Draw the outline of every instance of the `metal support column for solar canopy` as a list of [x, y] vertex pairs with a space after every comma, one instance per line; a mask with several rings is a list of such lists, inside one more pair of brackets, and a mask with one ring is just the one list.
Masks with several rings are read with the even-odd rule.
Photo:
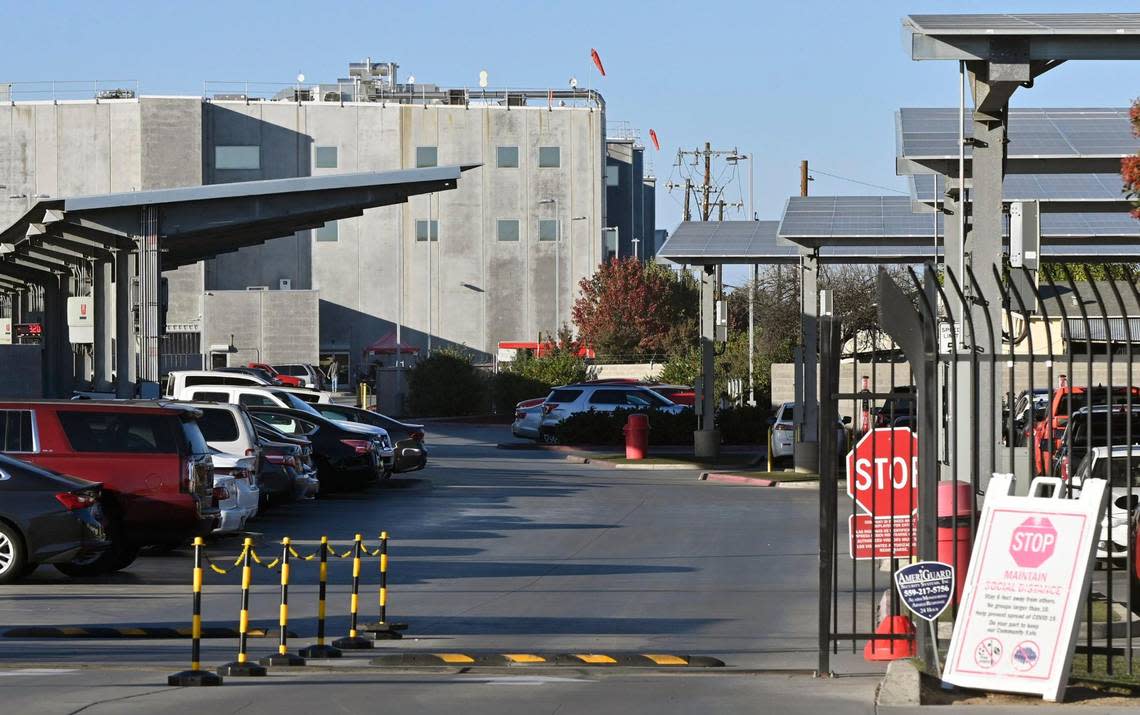
[[801, 358], [802, 362], [802, 401], [795, 411], [799, 428], [794, 446], [793, 461], [797, 472], [817, 473], [819, 466], [818, 443], [818, 419], [819, 409], [817, 384], [818, 366], [818, 252], [813, 250], [801, 254], [800, 265]]
[[131, 263], [131, 253], [126, 247], [116, 251], [115, 264], [115, 391], [118, 398], [128, 399], [136, 396], [133, 377], [134, 370], [135, 338], [131, 322], [131, 297], [130, 286], [132, 278]]
[[158, 209], [154, 206], [144, 206], [140, 211], [140, 230], [138, 240], [139, 257], [138, 264], [138, 288], [139, 342], [140, 356], [138, 374], [139, 382], [157, 385], [159, 377], [159, 338], [158, 334], [159, 286], [160, 280], [159, 267]]
[[715, 426], [716, 393], [715, 388], [716, 293], [716, 265], [706, 265], [701, 268], [701, 310], [700, 323], [701, 369], [699, 398], [700, 402], [698, 429], [694, 434], [694, 450], [695, 456], [709, 460], [714, 460], [719, 457], [720, 435]]
[[112, 265], [110, 261], [102, 260], [94, 263], [92, 279], [92, 289], [94, 320], [93, 367], [92, 376], [92, 386], [95, 391], [107, 391], [111, 384], [111, 335], [110, 305], [111, 275]]

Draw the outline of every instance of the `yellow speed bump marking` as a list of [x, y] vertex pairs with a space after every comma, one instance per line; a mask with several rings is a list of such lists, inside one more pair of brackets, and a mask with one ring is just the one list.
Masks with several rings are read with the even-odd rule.
[[647, 658], [651, 660], [658, 665], [667, 665], [671, 666], [684, 665], [688, 665], [688, 661], [685, 659], [674, 655], [654, 654], [642, 654]]
[[593, 664], [615, 664], [618, 662], [613, 658], [607, 655], [595, 654], [573, 654], [579, 659], [586, 663]]
[[140, 628], [123, 628], [119, 630], [120, 634], [124, 636], [133, 636], [144, 637], [148, 635], [146, 629]]
[[504, 654], [504, 657], [510, 661], [516, 663], [543, 663], [547, 662], [546, 658], [537, 655], [529, 654]]
[[435, 655], [446, 663], [460, 664], [467, 663], [473, 663], [476, 661], [471, 657], [465, 654], [453, 653], [441, 653]]
[[88, 634], [88, 629], [80, 627], [62, 627], [58, 629], [61, 634], [65, 636], [83, 636]]

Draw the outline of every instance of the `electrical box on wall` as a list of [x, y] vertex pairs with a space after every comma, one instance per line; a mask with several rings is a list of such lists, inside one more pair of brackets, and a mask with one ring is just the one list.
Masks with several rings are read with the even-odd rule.
[[94, 321], [93, 298], [88, 296], [69, 297], [67, 303], [67, 315], [69, 334], [69, 341], [74, 344], [91, 344], [94, 340]]
[[12, 344], [12, 322], [11, 318], [0, 318], [0, 345], [8, 345]]
[[291, 278], [283, 278], [279, 280], [279, 290], [291, 290]]

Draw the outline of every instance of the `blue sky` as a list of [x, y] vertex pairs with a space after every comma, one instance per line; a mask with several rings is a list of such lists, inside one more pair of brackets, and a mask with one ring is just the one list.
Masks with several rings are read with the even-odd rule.
[[[402, 76], [443, 85], [476, 85], [479, 70], [487, 69], [492, 87], [563, 87], [571, 75], [605, 93], [609, 120], [626, 120], [646, 134], [654, 127], [662, 142], [661, 152], [649, 151], [661, 184], [672, 176], [677, 147], [693, 148], [705, 140], [756, 154], [756, 201], [761, 218], [777, 218], [787, 196], [797, 192], [800, 159], [822, 171], [903, 190], [906, 184], [893, 173], [893, 112], [900, 106], [957, 105], [957, 77], [955, 63], [910, 61], [899, 23], [909, 13], [1127, 11], [1121, 5], [1096, 2], [899, 2], [893, 1], [702, 2], [464, 2], [439, 0], [305, 3], [284, 1], [112, 2], [0, 2], [0, 27], [5, 28], [0, 81], [118, 78], [138, 79], [145, 93], [200, 94], [203, 80], [291, 82], [299, 70], [312, 82], [344, 76], [348, 62], [368, 57], [399, 62]], [[1060, 67], [1014, 97], [1016, 106], [1122, 106], [1140, 92], [1140, 63], [1081, 63]], [[815, 174], [812, 194], [880, 194], [886, 191]], [[673, 229], [680, 216], [680, 196], [661, 190], [658, 199], [658, 227]], [[591, 46], [600, 52], [609, 76], [600, 78], [588, 60]], [[730, 199], [746, 198], [747, 182], [729, 191]]]

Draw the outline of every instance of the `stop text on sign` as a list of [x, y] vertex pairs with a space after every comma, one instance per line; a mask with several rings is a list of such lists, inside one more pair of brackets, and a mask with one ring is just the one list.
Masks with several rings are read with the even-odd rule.
[[918, 442], [914, 432], [905, 427], [875, 429], [865, 433], [847, 456], [847, 493], [865, 514], [877, 517], [903, 516], [915, 513], [917, 509]]
[[872, 488], [879, 490], [887, 489], [887, 484], [897, 490], [904, 489], [909, 483], [914, 486], [918, 460], [916, 455], [911, 457], [909, 465], [906, 458], [901, 456], [889, 457], [879, 457], [871, 459], [857, 457], [854, 461], [855, 477], [855, 487], [857, 491], [868, 490]]

